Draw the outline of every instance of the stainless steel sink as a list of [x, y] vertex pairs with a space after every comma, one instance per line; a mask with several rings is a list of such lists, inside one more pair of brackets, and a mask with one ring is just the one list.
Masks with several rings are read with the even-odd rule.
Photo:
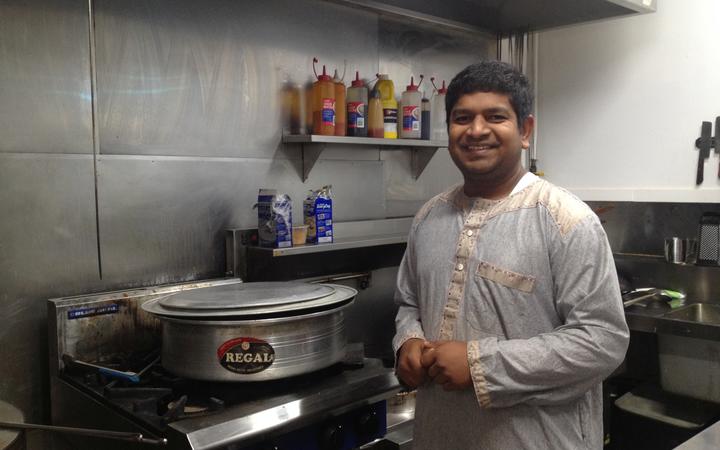
[[674, 311], [665, 314], [661, 317], [665, 318], [703, 324], [720, 326], [720, 305], [708, 303], [693, 303]]

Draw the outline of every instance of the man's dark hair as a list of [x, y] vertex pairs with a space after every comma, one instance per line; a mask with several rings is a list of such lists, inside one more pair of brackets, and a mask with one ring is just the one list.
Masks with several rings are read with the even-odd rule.
[[493, 60], [488, 60], [470, 65], [457, 74], [449, 84], [445, 100], [446, 106], [446, 122], [449, 126], [451, 111], [461, 96], [478, 92], [490, 92], [508, 95], [510, 103], [514, 110], [518, 121], [518, 127], [522, 129], [524, 121], [530, 114], [532, 110], [533, 97], [528, 79], [519, 71], [509, 64]]

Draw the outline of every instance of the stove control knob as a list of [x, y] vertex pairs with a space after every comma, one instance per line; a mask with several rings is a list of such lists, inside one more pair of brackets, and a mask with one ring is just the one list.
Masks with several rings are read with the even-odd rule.
[[368, 438], [373, 437], [377, 434], [380, 423], [376, 411], [370, 411], [361, 415], [357, 423], [357, 429], [359, 434], [364, 438]]
[[320, 449], [323, 450], [339, 450], [343, 449], [345, 437], [345, 432], [341, 424], [333, 424], [328, 426], [322, 431], [319, 439]]

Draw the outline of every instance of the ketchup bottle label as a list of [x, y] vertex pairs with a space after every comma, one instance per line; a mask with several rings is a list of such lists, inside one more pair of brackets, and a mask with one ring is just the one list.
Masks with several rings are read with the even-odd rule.
[[365, 128], [364, 117], [365, 104], [361, 102], [347, 102], [348, 122], [348, 128]]
[[321, 117], [322, 125], [327, 126], [335, 126], [335, 100], [331, 98], [324, 98], [322, 101], [322, 106]]
[[404, 106], [403, 109], [402, 121], [404, 131], [415, 131], [420, 130], [420, 116], [421, 110], [416, 106]]

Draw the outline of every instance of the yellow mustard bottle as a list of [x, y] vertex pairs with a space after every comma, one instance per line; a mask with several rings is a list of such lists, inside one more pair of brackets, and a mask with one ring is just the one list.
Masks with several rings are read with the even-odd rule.
[[379, 79], [376, 84], [375, 88], [379, 93], [383, 111], [383, 118], [384, 130], [383, 137], [390, 139], [397, 139], [398, 105], [394, 95], [394, 85], [387, 74], [379, 74]]

